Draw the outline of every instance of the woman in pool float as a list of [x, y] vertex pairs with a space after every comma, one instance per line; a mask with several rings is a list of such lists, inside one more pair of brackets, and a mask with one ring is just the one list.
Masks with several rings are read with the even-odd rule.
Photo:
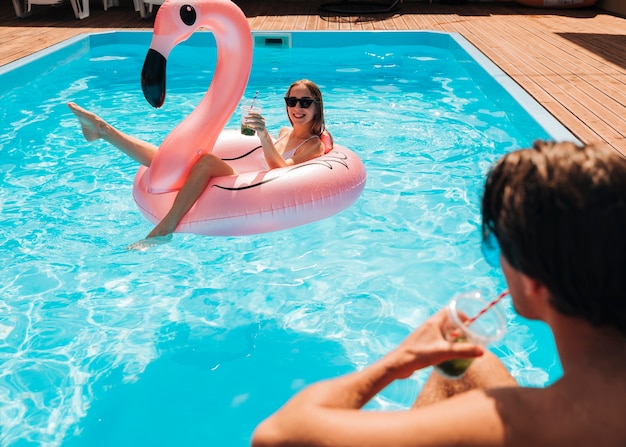
[[[266, 129], [265, 121], [262, 115], [251, 112], [246, 119], [246, 125], [255, 131], [260, 140], [267, 165], [271, 169], [289, 166], [305, 162], [324, 154], [326, 149], [321, 137], [325, 129], [322, 94], [318, 86], [310, 80], [303, 79], [295, 82], [289, 87], [285, 99], [287, 115], [292, 127], [284, 127], [280, 130], [277, 140], [273, 141]], [[229, 164], [218, 157], [209, 153], [200, 156], [191, 169], [170, 210], [148, 235], [146, 239], [167, 236], [174, 232], [178, 224], [203, 192], [212, 177], [234, 175], [238, 174]], [[76, 116], [81, 124], [83, 133], [87, 141], [102, 139], [110, 143], [143, 165], [149, 167], [158, 149], [155, 145], [123, 133], [113, 127], [97, 115], [82, 108], [71, 101], [68, 106]]]

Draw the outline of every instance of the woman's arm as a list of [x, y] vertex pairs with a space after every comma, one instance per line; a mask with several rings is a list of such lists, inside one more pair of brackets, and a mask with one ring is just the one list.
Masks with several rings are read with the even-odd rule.
[[288, 164], [282, 157], [276, 148], [273, 141], [266, 128], [263, 116], [257, 113], [250, 113], [246, 118], [246, 125], [251, 129], [255, 130], [263, 148], [265, 158], [269, 168], [273, 169], [276, 168], [288, 166]]
[[[266, 129], [261, 130], [263, 131], [256, 131], [262, 145], [265, 159], [269, 168], [271, 169], [289, 166], [289, 163], [285, 160], [283, 158], [276, 148], [272, 139]], [[279, 139], [283, 135], [279, 134]]]
[[[247, 126], [256, 131], [262, 145], [266, 162], [271, 169], [289, 166], [307, 161], [324, 154], [324, 145], [320, 138], [315, 137], [303, 144], [292, 157], [285, 160], [275, 147], [274, 143], [265, 126], [265, 121], [261, 114], [251, 113], [246, 118], [246, 122]], [[291, 129], [286, 127], [280, 130], [278, 141], [284, 137], [288, 138]]]

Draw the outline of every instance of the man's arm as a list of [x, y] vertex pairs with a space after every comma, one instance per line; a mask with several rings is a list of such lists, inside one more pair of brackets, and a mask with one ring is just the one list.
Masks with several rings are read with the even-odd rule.
[[[441, 334], [441, 329], [446, 317], [444, 312], [439, 312], [409, 336], [400, 346], [372, 365], [360, 371], [336, 379], [319, 382], [304, 389], [258, 427], [253, 436], [253, 446], [296, 445], [300, 446], [335, 445], [364, 447], [368, 446], [439, 445], [458, 442], [461, 434], [478, 445], [497, 445], [503, 438], [503, 431], [492, 399], [480, 391], [465, 394], [456, 398], [423, 408], [398, 412], [364, 412], [359, 409], [394, 380], [407, 378], [416, 370], [453, 358], [475, 357], [483, 354], [483, 348], [467, 343], [448, 343]], [[477, 431], [475, 424], [480, 424]]]

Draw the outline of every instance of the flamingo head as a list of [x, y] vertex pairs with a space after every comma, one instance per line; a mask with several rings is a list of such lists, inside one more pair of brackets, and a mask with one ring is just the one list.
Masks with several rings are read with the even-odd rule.
[[173, 47], [189, 38], [201, 24], [200, 22], [201, 12], [211, 0], [166, 0], [159, 8], [155, 21], [152, 42], [144, 63], [141, 75], [141, 83], [145, 98], [152, 106], [157, 108], [162, 106], [165, 100], [166, 84], [166, 60]]
[[[218, 50], [218, 58], [214, 81], [222, 74], [221, 81], [234, 92], [240, 87], [245, 88], [252, 60], [252, 41], [250, 29], [247, 19], [241, 9], [230, 0], [166, 0], [159, 8], [155, 21], [152, 42], [144, 63], [141, 79], [144, 96], [153, 107], [161, 107], [165, 101], [166, 61], [170, 52], [177, 44], [186, 40], [200, 27], [206, 28], [214, 34]], [[239, 57], [229, 59], [227, 64], [224, 58], [234, 55]], [[240, 79], [239, 73], [245, 75], [245, 79]]]

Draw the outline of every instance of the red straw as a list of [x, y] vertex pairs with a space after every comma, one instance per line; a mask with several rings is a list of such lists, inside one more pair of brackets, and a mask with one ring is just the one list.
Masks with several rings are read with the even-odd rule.
[[[466, 327], [470, 325], [478, 318], [485, 313], [499, 302], [503, 298], [509, 294], [509, 290], [504, 290], [477, 314], [473, 317], [469, 319], [464, 322], [464, 326]], [[457, 328], [451, 332], [449, 336], [453, 339], [455, 339], [461, 335], [461, 328]]]
[[503, 298], [509, 294], [509, 290], [505, 290], [502, 292], [495, 298], [484, 308], [477, 314], [473, 317], [465, 321], [465, 323], [464, 323], [466, 327], [470, 325], [478, 318], [485, 313], [494, 306]]
[[249, 111], [250, 109], [251, 111], [253, 107], [259, 93], [259, 91], [256, 91], [256, 92], [251, 103]]

